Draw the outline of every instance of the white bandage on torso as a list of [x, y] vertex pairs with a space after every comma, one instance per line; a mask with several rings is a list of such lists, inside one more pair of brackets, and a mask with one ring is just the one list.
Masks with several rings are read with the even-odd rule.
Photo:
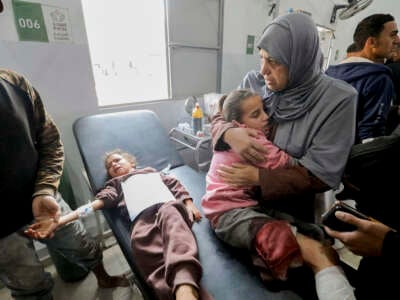
[[87, 217], [90, 214], [94, 211], [91, 203], [84, 205], [77, 208], [78, 217], [81, 218]]

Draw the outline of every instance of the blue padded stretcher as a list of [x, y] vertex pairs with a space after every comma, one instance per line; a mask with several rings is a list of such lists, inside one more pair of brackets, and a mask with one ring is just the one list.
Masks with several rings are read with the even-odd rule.
[[[170, 173], [176, 176], [188, 190], [196, 204], [200, 208], [200, 201], [205, 191], [205, 173], [196, 171], [185, 164], [169, 138], [158, 117], [154, 112], [147, 110], [134, 110], [130, 111], [92, 115], [80, 118], [73, 123], [73, 131], [89, 180], [92, 189], [95, 193], [102, 188], [106, 180], [106, 171], [104, 165], [104, 154], [108, 151], [119, 148], [135, 155], [137, 159], [138, 168], [149, 166], [161, 170], [170, 165]], [[306, 288], [305, 282], [296, 282], [298, 289], [297, 293], [285, 286], [275, 289], [266, 286], [261, 280], [244, 253], [226, 246], [216, 238], [207, 219], [203, 217], [201, 222], [194, 224], [193, 229], [198, 243], [200, 259], [203, 269], [202, 286], [217, 300], [272, 299], [281, 300], [303, 299], [299, 296]], [[132, 270], [138, 285], [146, 299], [155, 299], [152, 291], [140, 275], [132, 255], [129, 226], [118, 215], [116, 210], [103, 210], [104, 216], [115, 236]]]

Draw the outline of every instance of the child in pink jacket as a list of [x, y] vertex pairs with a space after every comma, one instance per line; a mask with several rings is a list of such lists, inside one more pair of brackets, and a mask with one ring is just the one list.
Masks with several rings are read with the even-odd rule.
[[[214, 230], [219, 239], [234, 247], [247, 249], [264, 280], [286, 280], [288, 269], [306, 264], [314, 271], [317, 291], [320, 300], [335, 299], [355, 299], [352, 288], [339, 265], [338, 256], [334, 249], [323, 242], [323, 233], [320, 227], [315, 224], [305, 223], [287, 214], [274, 209], [268, 208], [268, 204], [261, 206], [258, 202], [261, 196], [260, 187], [256, 186], [237, 186], [224, 181], [222, 177], [224, 171], [219, 168], [224, 165], [245, 169], [246, 164], [233, 150], [227, 149], [223, 151], [214, 151], [210, 167], [207, 176], [207, 184], [206, 193], [202, 200], [202, 207]], [[296, 158], [291, 157], [266, 138], [268, 130], [268, 117], [264, 110], [262, 100], [260, 96], [248, 90], [236, 90], [220, 99], [219, 107], [225, 121], [233, 123], [237, 126], [248, 128], [253, 138], [266, 149], [265, 161], [257, 166], [261, 168], [284, 168], [288, 166], [297, 164]], [[325, 289], [328, 281], [333, 291]]]

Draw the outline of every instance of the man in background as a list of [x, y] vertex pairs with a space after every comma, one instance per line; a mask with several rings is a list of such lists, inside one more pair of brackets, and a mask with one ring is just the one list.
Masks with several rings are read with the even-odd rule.
[[[345, 188], [353, 189], [351, 199], [356, 200], [356, 207], [362, 212], [387, 225], [387, 226], [366, 220], [360, 220], [344, 214], [336, 214], [339, 218], [356, 226], [358, 230], [341, 233], [327, 230], [328, 234], [339, 239], [355, 253], [363, 256], [358, 267], [355, 278], [351, 283], [355, 288], [355, 292], [357, 300], [370, 299], [389, 299], [397, 292], [398, 277], [388, 274], [388, 268], [398, 269], [399, 262], [393, 259], [398, 248], [396, 235], [392, 229], [400, 231], [400, 222], [398, 215], [400, 204], [397, 200], [398, 194], [398, 178], [392, 175], [400, 169], [400, 158], [398, 154], [400, 149], [400, 127], [392, 127], [388, 133], [388, 125], [389, 111], [394, 103], [395, 92], [392, 80], [392, 71], [383, 63], [392, 56], [399, 43], [398, 30], [393, 17], [388, 14], [374, 14], [364, 19], [358, 24], [353, 36], [356, 47], [356, 52], [339, 64], [328, 68], [327, 74], [331, 76], [345, 80], [358, 90], [357, 125], [357, 140], [350, 154], [343, 181]], [[368, 249], [364, 247], [368, 244]]]
[[354, 48], [349, 50], [353, 51], [346, 59], [337, 65], [331, 66], [326, 70], [326, 74], [332, 77], [344, 80], [353, 86], [358, 91], [357, 110], [357, 120], [356, 144], [370, 141], [385, 134], [386, 123], [388, 115], [394, 96], [394, 89], [391, 77], [391, 71], [383, 63], [386, 59], [390, 58], [400, 40], [398, 36], [398, 30], [397, 25], [392, 15], [387, 14], [374, 14], [362, 20], [357, 26], [353, 36], [354, 42]]

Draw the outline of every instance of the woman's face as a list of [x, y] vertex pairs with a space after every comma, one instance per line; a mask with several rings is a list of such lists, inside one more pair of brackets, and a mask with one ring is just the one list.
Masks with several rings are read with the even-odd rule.
[[242, 111], [241, 123], [245, 124], [247, 127], [262, 130], [266, 130], [267, 126], [268, 117], [263, 108], [263, 104], [262, 100], [260, 96], [254, 96], [245, 99], [241, 105], [241, 113]]
[[268, 52], [263, 49], [260, 49], [259, 52], [261, 60], [261, 67], [260, 72], [263, 76], [268, 89], [274, 92], [280, 91], [286, 88], [288, 81], [289, 74], [288, 72], [288, 68], [282, 64], [279, 63], [274, 59], [269, 56]]
[[108, 175], [113, 178], [119, 176], [127, 174], [135, 167], [135, 164], [129, 161], [121, 155], [116, 153], [115, 154], [111, 154], [106, 160], [106, 166]]

